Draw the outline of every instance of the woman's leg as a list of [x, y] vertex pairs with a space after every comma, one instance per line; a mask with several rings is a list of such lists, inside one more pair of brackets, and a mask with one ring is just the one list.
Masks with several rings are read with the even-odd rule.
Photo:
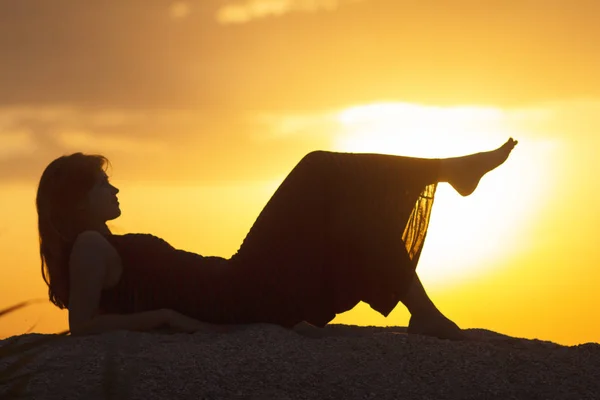
[[[499, 166], [505, 161], [517, 142], [511, 138], [502, 146], [495, 150], [455, 158], [435, 159], [425, 159], [381, 154], [313, 152], [304, 157], [289, 174], [266, 205], [253, 225], [246, 240], [256, 237], [261, 238], [255, 240], [258, 248], [269, 249], [273, 244], [273, 239], [278, 237], [279, 230], [289, 227], [290, 217], [306, 214], [322, 217], [318, 212], [334, 212], [341, 215], [340, 209], [351, 215], [357, 202], [349, 201], [358, 196], [366, 197], [373, 200], [374, 205], [383, 196], [390, 197], [404, 192], [414, 202], [425, 187], [440, 182], [446, 182], [453, 186], [461, 195], [466, 196], [474, 191], [483, 175]], [[306, 222], [306, 218], [295, 218], [292, 223]], [[402, 200], [397, 196], [392, 198], [396, 203]], [[414, 204], [409, 202], [411, 210]]]
[[[381, 154], [314, 152], [307, 155], [289, 174], [260, 213], [237, 252], [230, 260], [248, 279], [244, 286], [255, 292], [259, 289], [272, 314], [285, 313], [293, 306], [299, 308], [304, 319], [310, 313], [320, 323], [340, 312], [350, 309], [360, 300], [366, 301], [375, 309], [386, 316], [401, 301], [410, 304], [415, 316], [411, 321], [411, 332], [449, 336], [439, 328], [440, 314], [417, 311], [429, 300], [417, 277], [413, 283], [414, 271], [425, 235], [430, 207], [416, 209], [417, 225], [423, 225], [423, 229], [411, 228], [411, 214], [426, 188], [439, 182], [448, 182], [464, 197], [475, 189], [481, 177], [504, 161], [516, 143], [512, 139], [494, 151], [447, 159], [422, 159]], [[306, 303], [306, 293], [317, 293], [323, 297], [323, 304]], [[419, 238], [416, 249], [407, 241], [405, 227]], [[289, 299], [291, 306], [282, 305], [282, 298]]]
[[[504, 145], [495, 150], [461, 157], [441, 159], [439, 181], [451, 184], [458, 193], [464, 196], [470, 195], [476, 188], [483, 175], [501, 165], [507, 158], [518, 142], [510, 138]], [[464, 339], [465, 335], [457, 325], [441, 313], [427, 294], [416, 272], [408, 290], [401, 300], [411, 313], [411, 317], [408, 329], [409, 333], [425, 335], [457, 340]]]
[[[504, 163], [518, 142], [511, 138], [500, 147], [491, 151], [477, 153], [458, 157], [438, 159], [427, 159], [383, 154], [345, 153], [343, 157], [351, 157], [357, 160], [365, 160], [364, 165], [371, 169], [371, 173], [375, 176], [387, 177], [391, 174], [415, 174], [421, 186], [444, 182], [449, 183], [461, 196], [467, 196], [473, 193], [484, 175]], [[405, 183], [409, 183], [412, 179], [404, 177]]]
[[506, 143], [496, 150], [478, 153], [466, 156], [460, 157], [441, 159], [440, 172], [440, 182], [449, 182], [457, 192], [463, 196], [468, 196], [475, 190], [481, 178], [488, 172], [494, 169], [504, 163], [518, 142], [510, 138]]
[[460, 340], [465, 338], [465, 335], [457, 325], [441, 313], [429, 297], [426, 292], [416, 272], [414, 278], [408, 290], [401, 300], [411, 313], [411, 317], [408, 328], [408, 333], [432, 336], [444, 339]]

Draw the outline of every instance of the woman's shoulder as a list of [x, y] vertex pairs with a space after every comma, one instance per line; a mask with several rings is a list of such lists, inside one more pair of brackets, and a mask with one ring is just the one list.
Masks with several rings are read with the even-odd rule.
[[[104, 289], [114, 286], [119, 281], [122, 271], [122, 266], [121, 259], [115, 247], [109, 241], [105, 235], [98, 231], [89, 230], [80, 233], [74, 241], [69, 260], [69, 267], [71, 271], [75, 271], [79, 265], [89, 271], [89, 264], [94, 263], [100, 267], [104, 276], [104, 281], [101, 283]], [[100, 261], [100, 265], [96, 263]]]
[[126, 244], [155, 245], [161, 245], [173, 248], [168, 242], [161, 238], [152, 234], [148, 233], [126, 233], [124, 234], [111, 234], [104, 237], [109, 243], [118, 244]]
[[115, 234], [111, 233], [107, 234], [92, 230], [82, 231], [73, 242], [73, 246], [89, 248], [99, 250], [110, 248], [118, 247], [122, 245], [158, 245], [173, 249], [173, 246], [163, 239], [152, 234], [146, 233], [135, 233]]
[[105, 235], [97, 231], [93, 230], [87, 230], [78, 234], [73, 243], [73, 248], [78, 248], [95, 249], [99, 250], [106, 247], [110, 244]]
[[79, 253], [84, 253], [90, 255], [102, 255], [113, 256], [115, 252], [114, 246], [112, 244], [107, 238], [107, 236], [97, 231], [91, 230], [82, 231], [75, 239], [71, 251], [71, 255]]

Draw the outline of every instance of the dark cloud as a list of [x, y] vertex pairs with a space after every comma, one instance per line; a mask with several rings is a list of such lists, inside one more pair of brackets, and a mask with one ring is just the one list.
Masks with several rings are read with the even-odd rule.
[[[187, 90], [194, 79], [185, 77], [187, 54], [193, 49], [200, 54], [205, 53], [201, 37], [207, 37], [205, 24], [194, 24], [193, 35], [179, 24], [173, 24], [168, 15], [168, 2], [149, 1], [115, 2], [83, 2], [59, 0], [50, 2], [26, 0], [17, 2], [3, 2], [0, 8], [2, 17], [0, 50], [3, 58], [0, 80], [4, 89], [2, 96], [3, 103], [48, 104], [65, 103], [83, 105], [134, 106], [160, 104], [187, 104], [197, 98]], [[203, 75], [199, 74], [197, 83], [202, 84]]]
[[[266, 111], [278, 115], [300, 115], [375, 101], [398, 101], [443, 104], [458, 103], [508, 105], [542, 101], [600, 97], [600, 80], [594, 78], [600, 66], [596, 43], [600, 30], [595, 18], [600, 14], [600, 4], [594, 0], [562, 1], [491, 1], [457, 0], [444, 2], [385, 0], [348, 1], [334, 11], [289, 13], [279, 16], [262, 17], [242, 24], [221, 25], [216, 18], [221, 7], [239, 2], [220, 0], [188, 1], [188, 8], [174, 19], [171, 0], [142, 0], [87, 2], [72, 0], [21, 0], [0, 2], [0, 140], [17, 132], [31, 135], [36, 151], [0, 156], [0, 180], [36, 180], [46, 164], [59, 155], [73, 151], [82, 138], [91, 138], [85, 149], [107, 152], [123, 176], [138, 179], [151, 176], [158, 180], [206, 180], [249, 179], [285, 170], [316, 145], [327, 148], [327, 135], [317, 140], [310, 133], [316, 129], [310, 122], [293, 135], [262, 140], [255, 139], [272, 128], [247, 116]], [[65, 137], [80, 138], [70, 145]]]
[[188, 15], [175, 21], [170, 14], [171, 1], [143, 0], [88, 2], [69, 0], [21, 0], [0, 2], [0, 104], [65, 104], [81, 106], [138, 108], [165, 107], [247, 110], [273, 108], [311, 109], [385, 99], [437, 104], [462, 103], [510, 104], [541, 100], [600, 96], [600, 80], [594, 78], [600, 65], [596, 44], [600, 31], [596, 19], [600, 12], [600, 3], [594, 0], [479, 1], [461, 0], [442, 2], [425, 1], [373, 0], [347, 4], [335, 11], [287, 14], [238, 25], [220, 25], [216, 18], [219, 9], [232, 2], [212, 0], [190, 1]]

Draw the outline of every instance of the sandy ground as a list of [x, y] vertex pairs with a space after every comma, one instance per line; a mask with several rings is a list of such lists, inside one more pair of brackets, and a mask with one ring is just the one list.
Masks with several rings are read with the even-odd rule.
[[[40, 399], [309, 399], [600, 399], [600, 345], [593, 343], [570, 347], [542, 341], [513, 338], [483, 330], [469, 330], [476, 341], [454, 342], [404, 333], [404, 328], [385, 328], [333, 325], [324, 329], [325, 337], [311, 338], [275, 326], [257, 325], [238, 332], [226, 334], [186, 334], [142, 333], [121, 331], [86, 337], [61, 337], [44, 348], [20, 373], [33, 372], [25, 398]], [[48, 335], [31, 334], [0, 340], [0, 349], [11, 343], [26, 343]], [[0, 361], [0, 374], [16, 362], [14, 357], [3, 357]], [[0, 399], [6, 397], [11, 386], [4, 381], [0, 383]]]

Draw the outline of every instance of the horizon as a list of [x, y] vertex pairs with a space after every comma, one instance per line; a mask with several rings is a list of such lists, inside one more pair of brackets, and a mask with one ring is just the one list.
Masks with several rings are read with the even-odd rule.
[[[600, 183], [596, 175], [600, 140], [600, 81], [592, 79], [600, 64], [593, 39], [600, 31], [593, 18], [600, 10], [600, 3], [584, 0], [573, 2], [491, 2], [485, 5], [468, 0], [455, 0], [437, 6], [396, 0], [298, 1], [140, 1], [87, 4], [28, 0], [0, 5], [0, 28], [10, 40], [0, 40], [3, 68], [0, 75], [0, 181], [0, 266], [0, 309], [25, 300], [48, 297], [41, 275], [34, 200], [38, 182], [45, 165], [59, 156], [79, 151], [106, 155], [111, 162], [110, 179], [119, 189], [122, 216], [109, 224], [114, 233], [144, 232], [160, 236], [175, 247], [205, 255], [229, 256], [235, 252], [263, 206], [289, 171], [305, 154], [313, 150], [384, 153], [427, 158], [452, 157], [497, 148], [511, 136], [520, 142], [505, 164], [485, 176], [473, 195], [461, 198], [447, 183], [438, 186], [428, 233], [417, 271], [426, 289], [441, 311], [463, 328], [482, 328], [517, 337], [547, 340], [569, 345], [600, 341], [594, 306], [600, 303], [597, 234], [600, 217]], [[33, 306], [5, 318], [0, 338], [24, 332], [41, 318], [34, 332], [55, 333], [66, 328], [66, 313], [48, 304]], [[363, 303], [331, 322], [354, 325], [407, 326], [409, 314], [401, 303], [386, 319]]]

